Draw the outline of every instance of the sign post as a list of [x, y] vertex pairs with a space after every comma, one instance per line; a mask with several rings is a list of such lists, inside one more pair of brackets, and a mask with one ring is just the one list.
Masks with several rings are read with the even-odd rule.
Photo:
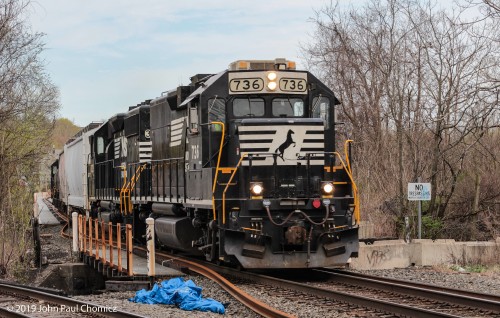
[[421, 239], [421, 201], [427, 201], [431, 200], [431, 183], [408, 183], [408, 201], [418, 201], [418, 238]]

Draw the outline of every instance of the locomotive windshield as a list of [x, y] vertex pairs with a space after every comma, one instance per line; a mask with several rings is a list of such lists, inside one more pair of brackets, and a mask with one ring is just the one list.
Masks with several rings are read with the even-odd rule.
[[[277, 118], [290, 117], [303, 117], [305, 110], [303, 98], [293, 97], [294, 98], [286, 97], [274, 98], [273, 100], [260, 98], [239, 97], [233, 100], [233, 116], [237, 118], [260, 117], [273, 117]], [[268, 107], [265, 107], [267, 103]], [[268, 110], [266, 115], [266, 109]]]
[[233, 113], [235, 117], [260, 117], [264, 116], [265, 112], [265, 104], [264, 99], [260, 98], [235, 98], [233, 101]]
[[273, 117], [302, 117], [304, 114], [304, 103], [302, 99], [298, 98], [274, 98], [272, 104], [272, 111]]

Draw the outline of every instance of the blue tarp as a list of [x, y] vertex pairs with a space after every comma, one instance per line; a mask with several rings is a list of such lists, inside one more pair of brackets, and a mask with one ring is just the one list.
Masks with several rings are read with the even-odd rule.
[[128, 299], [132, 302], [150, 304], [162, 304], [175, 305], [184, 310], [192, 311], [194, 310], [205, 311], [209, 311], [217, 313], [224, 314], [225, 310], [224, 306], [219, 302], [210, 298], [202, 298], [201, 294], [202, 288], [197, 286], [192, 280], [184, 281], [182, 278], [178, 277], [154, 285], [152, 289], [148, 291], [144, 289], [137, 291], [135, 297]]

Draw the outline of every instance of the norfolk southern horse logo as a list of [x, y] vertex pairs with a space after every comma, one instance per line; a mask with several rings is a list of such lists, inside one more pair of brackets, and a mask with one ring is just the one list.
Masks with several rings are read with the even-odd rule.
[[287, 134], [287, 138], [286, 139], [275, 151], [275, 153], [278, 153], [278, 155], [284, 162], [284, 151], [288, 148], [293, 144], [294, 148], [296, 145], [296, 144], [291, 135], [295, 133], [290, 129]]

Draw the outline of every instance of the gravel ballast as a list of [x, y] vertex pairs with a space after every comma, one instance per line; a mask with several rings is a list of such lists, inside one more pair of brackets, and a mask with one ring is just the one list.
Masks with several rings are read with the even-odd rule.
[[[136, 292], [101, 292], [97, 294], [85, 296], [75, 296], [78, 300], [95, 302], [104, 306], [115, 306], [120, 310], [133, 312], [148, 317], [260, 317], [259, 315], [246, 308], [215, 283], [203, 277], [188, 274], [184, 279], [191, 279], [199, 286], [203, 288], [202, 296], [212, 298], [226, 305], [226, 314], [222, 315], [213, 313], [184, 311], [173, 306], [139, 304], [128, 301]], [[452, 271], [451, 266], [444, 265], [439, 267], [413, 267], [389, 270], [358, 271], [366, 274], [420, 282], [454, 288], [465, 289], [478, 292], [500, 295], [500, 267], [481, 273], [473, 273], [457, 267]], [[328, 310], [306, 300], [287, 298], [268, 291], [265, 286], [257, 285], [240, 285], [239, 287], [251, 295], [274, 307], [299, 317], [352, 317], [348, 313], [336, 312]], [[49, 264], [65, 263], [71, 260], [69, 240], [59, 236], [60, 226], [44, 227], [41, 232], [53, 235], [44, 237], [42, 243], [43, 255], [47, 257]], [[37, 271], [40, 277], [46, 275], [45, 270]], [[32, 280], [34, 286], [40, 279]]]

